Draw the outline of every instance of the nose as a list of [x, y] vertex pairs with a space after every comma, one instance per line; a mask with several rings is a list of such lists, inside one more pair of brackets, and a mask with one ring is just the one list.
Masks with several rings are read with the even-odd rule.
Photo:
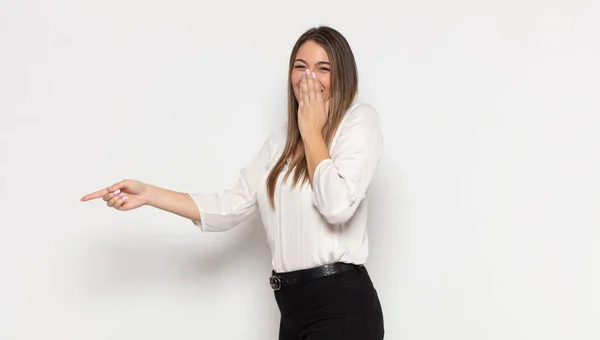
[[[313, 72], [315, 75], [315, 79], [316, 84], [322, 92], [323, 91], [324, 91], [323, 85], [320, 79], [319, 73], [314, 70], [309, 69], [311, 68], [307, 68], [307, 69], [303, 71], [306, 76], [308, 76], [312, 77]], [[302, 81], [301, 77], [297, 82], [296, 86], [299, 87], [301, 86]], [[309, 70], [310, 74], [311, 75], [307, 75], [306, 73], [306, 70]]]

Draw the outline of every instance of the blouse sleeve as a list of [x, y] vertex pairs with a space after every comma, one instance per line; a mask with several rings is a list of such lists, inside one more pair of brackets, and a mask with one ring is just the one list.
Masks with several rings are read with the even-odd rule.
[[228, 230], [238, 225], [254, 213], [257, 209], [257, 205], [256, 194], [261, 176], [267, 167], [270, 155], [271, 143], [271, 136], [265, 143], [260, 151], [251, 163], [241, 169], [237, 182], [230, 188], [221, 192], [213, 193], [191, 193], [189, 194], [195, 203], [198, 209], [200, 217], [200, 221], [192, 220], [192, 223], [198, 227], [203, 231], [211, 231], [215, 232]]
[[321, 161], [316, 167], [313, 178], [314, 205], [325, 219], [331, 224], [344, 224], [352, 217], [358, 206], [365, 197], [373, 175], [382, 157], [383, 151], [383, 144], [382, 131], [379, 116], [373, 107], [367, 104], [360, 104], [347, 114], [349, 115], [340, 127], [338, 139], [331, 153], [331, 158]]

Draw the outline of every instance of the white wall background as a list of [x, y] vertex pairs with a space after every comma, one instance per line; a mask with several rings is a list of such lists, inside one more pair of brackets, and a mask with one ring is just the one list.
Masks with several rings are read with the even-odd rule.
[[106, 208], [101, 201], [79, 203], [80, 196], [128, 177], [180, 191], [219, 191], [230, 186], [267, 137], [285, 118], [285, 76], [289, 53], [297, 37], [312, 25], [332, 25], [349, 39], [359, 63], [362, 99], [376, 106], [384, 123], [386, 153], [371, 188], [371, 255], [368, 266], [385, 308], [387, 339], [512, 339], [600, 339], [600, 283], [600, 42], [599, 3], [592, 1], [317, 1], [287, 2], [266, 0], [227, 2], [111, 0], [1, 1], [0, 10], [0, 339], [276, 339], [279, 314], [268, 283], [271, 256], [258, 217], [225, 234], [203, 234], [185, 219], [149, 208], [125, 213]]

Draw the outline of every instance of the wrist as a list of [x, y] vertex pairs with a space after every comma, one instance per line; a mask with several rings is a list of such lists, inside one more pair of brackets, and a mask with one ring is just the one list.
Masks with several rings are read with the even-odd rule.
[[157, 187], [153, 186], [154, 185], [144, 183], [144, 188], [142, 192], [141, 197], [143, 204], [143, 205], [147, 205], [155, 207], [156, 205], [157, 191]]
[[305, 138], [303, 138], [303, 142], [305, 151], [307, 158], [313, 158], [315, 157], [320, 158], [329, 156], [329, 151], [326, 145], [325, 140], [321, 133], [315, 132], [311, 134], [307, 134]]
[[323, 137], [321, 131], [317, 131], [317, 130], [312, 129], [300, 134], [302, 138], [302, 139], [306, 141], [311, 141], [318, 140], [319, 138], [323, 139]]

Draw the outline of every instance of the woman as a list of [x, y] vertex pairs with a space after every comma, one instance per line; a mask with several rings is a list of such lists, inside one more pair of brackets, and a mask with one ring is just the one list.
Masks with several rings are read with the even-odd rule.
[[271, 247], [273, 272], [269, 280], [281, 313], [279, 340], [384, 339], [383, 314], [378, 296], [364, 265], [368, 254], [366, 193], [383, 151], [382, 133], [378, 115], [371, 106], [356, 101], [358, 78], [354, 56], [345, 38], [337, 31], [328, 27], [317, 27], [307, 31], [298, 39], [291, 53], [288, 77], [288, 123], [271, 134], [254, 160], [241, 170], [239, 180], [232, 188], [218, 194], [190, 194], [168, 190], [133, 180], [125, 180], [83, 197], [83, 202], [102, 197], [108, 206], [120, 210], [129, 210], [148, 205], [179, 215], [190, 220], [203, 231], [223, 231], [233, 228], [258, 209]]

